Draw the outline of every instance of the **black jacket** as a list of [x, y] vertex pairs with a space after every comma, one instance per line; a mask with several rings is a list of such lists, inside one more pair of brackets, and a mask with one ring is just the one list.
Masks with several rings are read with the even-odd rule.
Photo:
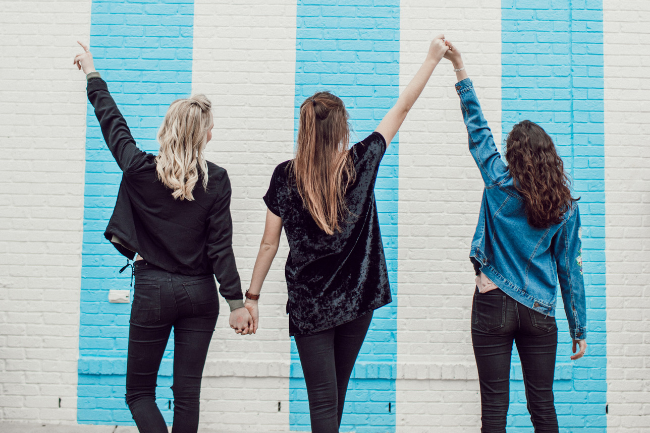
[[87, 93], [101, 127], [104, 138], [123, 174], [115, 207], [104, 236], [127, 258], [133, 259], [136, 252], [148, 262], [170, 272], [189, 275], [214, 274], [220, 285], [219, 292], [230, 304], [231, 310], [243, 306], [241, 285], [232, 247], [232, 221], [230, 212], [231, 186], [226, 170], [208, 161], [208, 175], [207, 192], [199, 179], [193, 191], [194, 200], [177, 200], [172, 197], [172, 191], [158, 180], [154, 155], [141, 151], [136, 145], [125, 120], [121, 114], [109, 92], [106, 83], [96, 75], [88, 79]]

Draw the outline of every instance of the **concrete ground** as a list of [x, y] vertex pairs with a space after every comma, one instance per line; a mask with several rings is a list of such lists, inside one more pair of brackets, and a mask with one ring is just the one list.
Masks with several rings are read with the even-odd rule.
[[[80, 425], [59, 425], [45, 424], [23, 423], [12, 423], [0, 422], [0, 433], [138, 433], [137, 427], [127, 426], [112, 426]], [[236, 433], [217, 430], [199, 429], [199, 433]], [[264, 432], [254, 432], [247, 430], [250, 433], [266, 433]]]

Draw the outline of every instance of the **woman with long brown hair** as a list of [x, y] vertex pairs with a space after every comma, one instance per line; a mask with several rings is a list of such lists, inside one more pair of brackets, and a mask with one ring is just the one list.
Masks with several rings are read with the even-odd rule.
[[278, 248], [281, 231], [284, 226], [290, 249], [285, 268], [288, 292], [289, 332], [295, 339], [307, 387], [312, 431], [316, 433], [338, 433], [350, 375], [371, 321], [373, 310], [390, 303], [391, 297], [374, 195], [374, 187], [378, 169], [385, 151], [447, 49], [442, 34], [432, 41], [426, 59], [393, 108], [388, 112], [375, 131], [362, 141], [348, 149], [350, 135], [347, 111], [341, 99], [328, 92], [319, 92], [306, 99], [301, 106], [295, 158], [277, 165], [264, 199], [267, 205], [266, 224], [245, 304], [253, 318], [253, 333], [258, 329], [258, 298], [264, 281]]
[[570, 182], [551, 137], [538, 124], [525, 120], [515, 125], [506, 140], [506, 165], [502, 160], [483, 114], [472, 84], [467, 75], [460, 52], [451, 42], [445, 41], [449, 49], [444, 56], [453, 63], [457, 78], [456, 89], [460, 97], [463, 116], [468, 131], [470, 151], [480, 171], [485, 185], [477, 228], [472, 242], [470, 258], [476, 272], [471, 324], [473, 345], [480, 385], [483, 433], [505, 433], [509, 398], [509, 383], [513, 341], [516, 345], [521, 362], [528, 406], [535, 432], [558, 432], [559, 427], [554, 405], [553, 384], [557, 347], [557, 328], [555, 320], [556, 288], [559, 282], [573, 346], [572, 361], [581, 358], [586, 350], [586, 303], [582, 268], [579, 209], [570, 189]]
[[219, 290], [230, 306], [230, 325], [237, 333], [246, 334], [253, 324], [248, 310], [244, 308], [242, 290], [232, 247], [232, 223], [230, 211], [231, 186], [226, 170], [204, 159], [205, 147], [212, 137], [213, 120], [210, 102], [203, 94], [177, 100], [170, 105], [158, 134], [160, 149], [157, 156], [142, 151], [137, 147], [126, 122], [109, 92], [107, 84], [95, 69], [89, 48], [80, 43], [85, 51], [74, 58], [74, 64], [86, 74], [88, 99], [93, 106], [107, 145], [123, 174], [114, 211], [104, 235], [121, 254], [132, 260], [137, 256], [133, 266], [135, 277], [133, 304], [131, 310], [126, 375], [126, 401], [139, 431], [143, 433], [167, 433], [168, 429], [154, 398], [158, 371], [170, 333], [174, 328], [174, 353], [173, 376], [174, 412], [172, 432], [190, 433], [198, 431], [200, 389], [203, 369], [219, 311], [219, 304], [215, 276], [220, 284]]

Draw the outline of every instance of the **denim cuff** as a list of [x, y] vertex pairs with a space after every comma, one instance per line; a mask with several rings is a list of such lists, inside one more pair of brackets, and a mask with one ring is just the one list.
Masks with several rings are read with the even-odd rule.
[[88, 81], [94, 78], [101, 78], [101, 76], [99, 72], [95, 71], [86, 75], [86, 77], [87, 81]]
[[234, 300], [225, 299], [228, 304], [231, 312], [237, 309], [245, 307], [244, 306], [244, 301], [241, 299], [232, 299]]
[[455, 84], [455, 88], [457, 92], [459, 95], [471, 89], [473, 89], [473, 84], [470, 78], [467, 78]]
[[582, 328], [570, 329], [570, 334], [572, 339], [577, 340], [585, 340], [587, 335], [587, 331], [586, 328]]

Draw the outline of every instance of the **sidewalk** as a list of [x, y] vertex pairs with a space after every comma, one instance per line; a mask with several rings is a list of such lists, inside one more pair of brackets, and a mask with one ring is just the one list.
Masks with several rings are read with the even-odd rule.
[[[3, 433], [138, 433], [137, 427], [125, 426], [69, 425], [33, 424], [35, 423], [14, 423], [0, 422], [0, 432]], [[198, 433], [240, 433], [242, 432], [230, 432], [219, 430], [200, 429]], [[265, 432], [254, 432], [246, 430], [249, 433], [267, 433]]]

